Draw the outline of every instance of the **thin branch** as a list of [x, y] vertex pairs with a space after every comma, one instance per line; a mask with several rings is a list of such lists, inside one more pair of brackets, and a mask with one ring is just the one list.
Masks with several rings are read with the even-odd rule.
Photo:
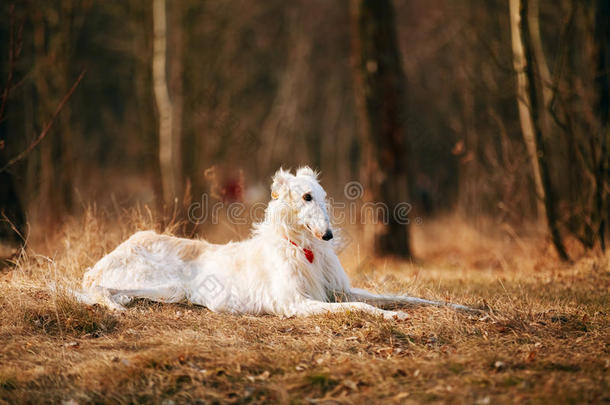
[[0, 169], [0, 173], [4, 172], [10, 167], [27, 156], [46, 136], [53, 125], [56, 118], [72, 95], [79, 84], [82, 80], [87, 70], [83, 70], [73, 85], [60, 102], [57, 107], [50, 119], [45, 125], [42, 131], [38, 137], [23, 151], [13, 158], [4, 166]]

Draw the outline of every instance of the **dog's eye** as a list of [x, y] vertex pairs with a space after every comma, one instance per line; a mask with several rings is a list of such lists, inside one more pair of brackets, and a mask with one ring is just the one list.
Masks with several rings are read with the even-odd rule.
[[310, 193], [307, 193], [303, 195], [303, 199], [306, 201], [311, 201], [312, 199], [312, 197]]

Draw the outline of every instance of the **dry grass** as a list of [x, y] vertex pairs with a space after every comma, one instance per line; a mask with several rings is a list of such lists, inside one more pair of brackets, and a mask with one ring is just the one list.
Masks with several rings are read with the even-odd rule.
[[368, 258], [355, 243], [342, 254], [355, 285], [379, 291], [407, 291], [418, 296], [492, 307], [490, 316], [476, 317], [436, 308], [410, 308], [411, 318], [405, 322], [386, 321], [360, 313], [351, 313], [291, 319], [216, 314], [200, 307], [139, 302], [123, 314], [115, 314], [99, 307], [87, 307], [50, 288], [55, 282], [76, 284], [85, 269], [135, 229], [149, 226], [144, 215], [133, 215], [109, 228], [99, 214], [90, 214], [37, 247], [49, 256], [30, 253], [21, 257], [14, 268], [0, 271], [0, 402], [56, 402], [185, 403], [200, 401], [211, 403], [515, 403], [597, 403], [610, 401], [609, 377], [610, 359], [609, 309], [610, 261], [608, 257], [583, 257], [571, 266], [556, 263], [548, 246], [536, 239], [519, 239], [509, 228], [485, 234], [450, 218], [415, 228], [416, 250], [423, 261], [413, 264]]

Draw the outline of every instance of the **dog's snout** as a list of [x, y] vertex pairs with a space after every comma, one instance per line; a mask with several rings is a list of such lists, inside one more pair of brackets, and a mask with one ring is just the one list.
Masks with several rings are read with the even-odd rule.
[[326, 241], [327, 241], [333, 238], [333, 234], [331, 230], [329, 229], [328, 228], [322, 237], [323, 240]]

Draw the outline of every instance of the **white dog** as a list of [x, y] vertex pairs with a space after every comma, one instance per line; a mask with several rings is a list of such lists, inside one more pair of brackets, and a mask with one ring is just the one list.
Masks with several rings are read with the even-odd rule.
[[385, 310], [378, 307], [414, 304], [447, 305], [457, 309], [470, 310], [466, 307], [405, 296], [381, 296], [351, 287], [349, 280], [329, 240], [333, 238], [330, 219], [326, 207], [326, 194], [317, 179], [317, 174], [307, 167], [298, 170], [295, 175], [281, 169], [274, 175], [271, 190], [272, 199], [266, 209], [264, 221], [255, 225], [251, 239], [220, 245], [212, 244], [202, 240], [191, 240], [156, 234], [152, 231], [137, 232], [85, 273], [83, 281], [84, 292], [77, 295], [83, 302], [104, 304], [113, 309], [120, 310], [134, 298], [144, 298], [161, 302], [176, 302], [185, 301], [206, 307], [213, 311], [246, 314], [273, 314], [285, 317], [343, 311], [363, 311], [389, 318], [405, 319], [408, 314], [398, 311]]

